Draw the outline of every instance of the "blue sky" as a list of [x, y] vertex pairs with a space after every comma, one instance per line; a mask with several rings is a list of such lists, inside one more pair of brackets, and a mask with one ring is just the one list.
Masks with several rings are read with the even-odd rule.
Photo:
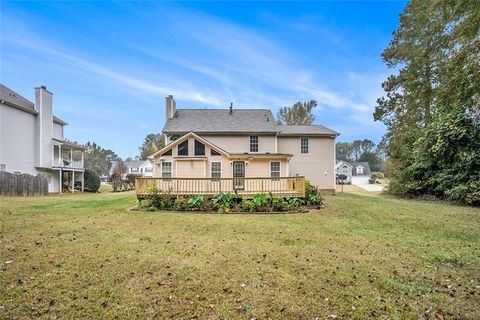
[[161, 131], [165, 120], [165, 95], [174, 94], [178, 108], [227, 108], [231, 101], [238, 108], [270, 108], [274, 111], [298, 101], [317, 100], [316, 122], [341, 132], [340, 141], [368, 138], [378, 142], [385, 130], [382, 124], [374, 122], [372, 116], [376, 98], [382, 95], [381, 83], [389, 74], [380, 57], [398, 23], [398, 17], [406, 2], [205, 2], [16, 2], [1, 1], [1, 62], [0, 77], [2, 83], [30, 99], [34, 98], [34, 87], [43, 84], [54, 93], [54, 113], [69, 123], [65, 131], [66, 138], [80, 142], [94, 141], [124, 157], [137, 155], [139, 146], [147, 134]]

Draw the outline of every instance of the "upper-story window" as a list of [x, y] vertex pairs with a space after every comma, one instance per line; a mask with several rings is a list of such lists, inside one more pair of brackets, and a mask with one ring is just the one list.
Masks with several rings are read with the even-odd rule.
[[220, 153], [214, 150], [215, 149], [210, 149], [210, 152], [211, 156], [220, 156]]
[[137, 167], [132, 167], [131, 169], [130, 167], [130, 172], [133, 173], [138, 173], [139, 172], [139, 168]]
[[194, 152], [195, 156], [204, 156], [205, 154], [205, 145], [196, 140], [195, 141], [194, 148]]
[[301, 138], [301, 154], [308, 154], [309, 152], [309, 139], [307, 138]]
[[178, 150], [177, 152], [178, 156], [187, 156], [189, 155], [188, 152], [189, 145], [188, 140], [186, 140], [178, 145]]
[[168, 150], [161, 155], [162, 156], [172, 156], [172, 149], [170, 149]]
[[258, 136], [250, 136], [250, 152], [258, 152], [259, 141]]

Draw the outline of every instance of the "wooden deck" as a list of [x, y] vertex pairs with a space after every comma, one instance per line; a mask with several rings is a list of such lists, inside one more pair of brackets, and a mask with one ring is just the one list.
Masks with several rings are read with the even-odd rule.
[[206, 178], [141, 178], [136, 178], [135, 188], [138, 199], [143, 199], [148, 196], [153, 185], [160, 191], [168, 193], [174, 196], [193, 196], [197, 195], [212, 196], [221, 192], [229, 193], [237, 193], [240, 198], [251, 198], [258, 193], [271, 193], [275, 198], [292, 197], [305, 197], [304, 177], [290, 177], [268, 178], [264, 177], [252, 178], [222, 178], [218, 179]]

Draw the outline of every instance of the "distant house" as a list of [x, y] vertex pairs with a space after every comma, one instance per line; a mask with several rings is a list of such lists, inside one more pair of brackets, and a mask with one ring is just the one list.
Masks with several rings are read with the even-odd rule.
[[337, 161], [335, 168], [335, 172], [337, 176], [341, 174], [348, 176], [345, 182], [351, 182], [352, 174], [352, 170], [353, 168], [351, 164], [345, 161], [341, 160], [339, 161]]
[[[138, 160], [134, 160], [130, 161], [123, 161], [124, 164], [126, 168], [126, 171], [123, 177], [124, 180], [128, 174], [133, 174], [144, 177], [153, 177], [153, 164], [151, 160], [144, 160], [146, 161]], [[109, 174], [109, 176], [111, 176], [116, 167], [117, 163], [118, 162], [113, 162]]]
[[371, 176], [371, 171], [368, 162], [355, 162], [351, 164], [352, 166], [352, 175], [355, 176]]
[[68, 124], [53, 114], [53, 94], [47, 90], [45, 86], [35, 87], [35, 104], [14, 91], [0, 84], [0, 170], [12, 173], [36, 175], [40, 173], [46, 175], [48, 179], [48, 191], [52, 193], [61, 193], [64, 189], [73, 192], [74, 188], [83, 191], [84, 181], [84, 147], [75, 143], [70, 142], [64, 139], [64, 127]]

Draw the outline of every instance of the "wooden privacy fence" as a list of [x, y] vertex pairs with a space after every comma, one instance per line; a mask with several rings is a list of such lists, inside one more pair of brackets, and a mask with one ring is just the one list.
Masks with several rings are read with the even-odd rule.
[[257, 178], [220, 178], [216, 179], [208, 178], [136, 178], [135, 188], [138, 199], [143, 199], [150, 194], [153, 187], [162, 192], [169, 193], [173, 196], [192, 196], [199, 195], [212, 196], [221, 192], [229, 193], [236, 193], [243, 198], [251, 198], [258, 193], [271, 193], [273, 197], [279, 198], [286, 197], [305, 197], [304, 177], [281, 177], [271, 178], [259, 177]]
[[48, 195], [48, 181], [47, 176], [39, 174], [40, 175], [35, 176], [27, 174], [14, 174], [6, 172], [0, 172], [0, 196], [33, 196]]

